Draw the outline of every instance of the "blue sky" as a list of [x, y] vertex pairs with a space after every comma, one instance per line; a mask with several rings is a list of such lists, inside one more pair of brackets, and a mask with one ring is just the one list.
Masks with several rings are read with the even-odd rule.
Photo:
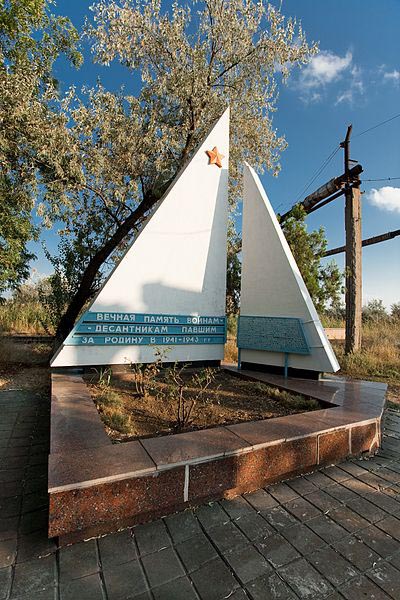
[[[281, 212], [331, 178], [343, 172], [343, 151], [338, 151], [321, 174], [301, 196], [302, 191], [324, 161], [344, 138], [348, 123], [353, 125], [351, 157], [358, 160], [364, 167], [363, 179], [399, 178], [392, 181], [362, 182], [363, 238], [400, 228], [400, 118], [394, 120], [362, 135], [357, 135], [400, 112], [400, 0], [323, 0], [282, 0], [282, 11], [287, 16], [296, 16], [301, 22], [309, 41], [319, 41], [321, 53], [306, 68], [294, 71], [286, 86], [281, 86], [277, 112], [274, 117], [274, 125], [280, 134], [286, 137], [288, 148], [282, 155], [280, 175], [276, 178], [267, 173], [261, 178], [276, 212]], [[387, 306], [400, 300], [400, 237], [365, 249], [363, 253], [363, 290], [364, 304], [373, 298], [381, 298]], [[94, 85], [99, 76], [106, 88], [116, 90], [123, 84], [129, 89], [133, 84], [132, 77], [124, 67], [113, 63], [110, 67], [101, 67], [91, 62], [90, 52], [86, 48], [84, 64], [78, 72], [61, 60], [57, 64], [57, 75], [63, 88], [73, 85]], [[309, 229], [325, 226], [329, 248], [344, 244], [344, 201], [342, 197], [306, 218]], [[92, 2], [87, 0], [58, 0], [55, 12], [67, 15], [79, 30]], [[38, 259], [33, 265], [41, 275], [51, 271], [39, 246], [34, 246]], [[45, 236], [51, 249], [55, 247], [56, 235], [48, 231]], [[343, 268], [343, 255], [336, 255], [336, 261]]]

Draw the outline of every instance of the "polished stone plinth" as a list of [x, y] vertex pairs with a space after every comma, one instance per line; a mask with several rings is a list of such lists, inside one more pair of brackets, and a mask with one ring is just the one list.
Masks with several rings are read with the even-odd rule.
[[208, 500], [233, 497], [294, 475], [314, 470], [316, 466], [335, 463], [349, 456], [357, 456], [364, 453], [372, 454], [380, 446], [382, 417], [385, 401], [386, 385], [367, 381], [353, 381], [332, 377], [319, 381], [300, 380], [251, 371], [239, 371], [233, 367], [228, 369], [232, 376], [245, 377], [318, 399], [324, 407], [313, 412], [149, 439], [113, 444], [105, 434], [102, 423], [82, 378], [76, 375], [56, 374], [52, 376], [52, 406], [51, 451], [49, 459], [49, 537], [60, 536], [65, 539], [76, 539], [147, 521]]

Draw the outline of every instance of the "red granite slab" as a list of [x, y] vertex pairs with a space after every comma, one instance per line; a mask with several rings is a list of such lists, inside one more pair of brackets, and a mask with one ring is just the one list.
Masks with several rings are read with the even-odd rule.
[[[380, 424], [384, 406], [386, 386], [372, 382], [347, 381], [332, 377], [321, 381], [300, 380], [251, 371], [245, 377], [318, 399], [329, 407], [312, 412], [163, 437], [135, 441], [117, 445], [111, 444], [83, 380], [79, 377], [70, 375], [53, 375], [51, 453], [49, 461], [49, 489], [50, 499], [49, 536], [61, 535], [63, 539], [74, 539], [90, 531], [105, 532], [120, 526], [147, 521], [152, 517], [170, 513], [187, 505], [221, 497], [231, 497], [240, 493], [257, 489], [269, 483], [311, 470], [317, 465], [339, 461], [349, 455], [374, 452], [380, 442]], [[229, 370], [238, 377], [243, 372]]]
[[347, 457], [350, 453], [350, 429], [345, 428], [340, 430], [332, 431], [318, 435], [318, 464], [331, 464], [339, 461]]
[[121, 525], [131, 524], [147, 521], [148, 515], [156, 512], [165, 514], [175, 511], [176, 507], [183, 505], [185, 472], [184, 467], [141, 477], [137, 477], [115, 481], [78, 489], [58, 492], [50, 494], [49, 517], [49, 537], [63, 535], [86, 530], [95, 527], [99, 533], [112, 530]]
[[248, 443], [230, 431], [225, 427], [216, 427], [218, 428], [206, 429], [192, 432], [141, 440], [142, 444], [157, 466], [159, 470], [177, 465], [208, 461], [213, 459], [220, 458], [226, 455], [252, 449]]
[[340, 388], [335, 383], [330, 381], [324, 382], [306, 379], [292, 378], [288, 378], [275, 374], [264, 372], [239, 369], [235, 366], [226, 366], [223, 368], [231, 374], [248, 380], [259, 381], [268, 385], [303, 395], [307, 397], [315, 398], [323, 402], [331, 403], [335, 403], [335, 397]]
[[380, 428], [378, 425], [378, 420], [377, 422], [365, 425], [355, 426], [351, 428], [351, 454], [358, 455], [364, 452], [373, 452], [380, 446]]
[[89, 449], [84, 452], [78, 451], [61, 454], [49, 454], [49, 469], [48, 484], [50, 493], [71, 489], [78, 489], [131, 477], [139, 477], [154, 472], [157, 468], [138, 440], [122, 444], [112, 444], [106, 447]]
[[80, 376], [57, 374], [52, 374], [51, 423], [51, 434], [50, 447], [51, 453], [57, 453], [104, 446], [111, 446], [111, 442], [106, 433], [95, 406], [84, 381]]

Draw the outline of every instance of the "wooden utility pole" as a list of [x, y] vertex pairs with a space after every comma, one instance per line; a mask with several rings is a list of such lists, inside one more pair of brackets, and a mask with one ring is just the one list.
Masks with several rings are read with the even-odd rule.
[[[332, 179], [319, 188], [302, 200], [301, 204], [306, 213], [310, 213], [344, 194], [344, 187], [346, 184], [351, 182], [355, 183], [359, 182], [359, 176], [363, 170], [361, 165], [357, 164], [348, 171], [337, 177]], [[291, 215], [293, 207], [290, 210], [280, 216], [280, 223], [282, 223]]]
[[347, 128], [346, 139], [340, 144], [344, 151], [344, 163], [345, 173], [348, 177], [345, 186], [345, 223], [346, 243], [345, 276], [346, 326], [345, 354], [353, 353], [361, 348], [362, 289], [362, 246], [361, 223], [361, 197], [359, 185], [350, 185], [350, 140], [352, 125]]
[[[396, 230], [389, 232], [368, 238], [362, 241], [362, 247], [364, 247], [379, 243], [390, 240], [396, 237], [400, 236], [400, 229]], [[342, 246], [327, 250], [322, 256], [326, 257], [332, 256], [346, 251], [346, 246]]]

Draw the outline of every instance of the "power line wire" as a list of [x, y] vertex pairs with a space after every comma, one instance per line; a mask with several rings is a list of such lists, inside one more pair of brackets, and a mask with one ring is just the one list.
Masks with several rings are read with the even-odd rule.
[[[305, 186], [302, 190], [297, 196], [295, 204], [300, 200], [303, 195], [317, 178], [325, 169], [329, 163], [340, 149], [340, 145], [339, 144], [325, 160], [317, 170], [310, 180]], [[381, 122], [376, 124], [357, 134], [353, 136], [353, 139], [357, 138], [375, 129], [400, 117], [400, 113], [399, 113]], [[396, 177], [394, 178], [370, 179], [363, 179], [364, 182], [385, 181], [396, 180], [400, 178]], [[281, 202], [276, 208], [276, 210], [282, 206], [290, 205], [287, 203]]]
[[[340, 146], [337, 146], [322, 163], [308, 182], [297, 195], [295, 203], [296, 204], [313, 183], [325, 169], [329, 163], [334, 157], [340, 148]], [[287, 203], [281, 202], [277, 209], [284, 204], [285, 208], [290, 203], [286, 202]]]
[[365, 130], [353, 136], [353, 139], [359, 137], [364, 134], [377, 128], [385, 124], [394, 120], [395, 119], [400, 117], [400, 113], [399, 113], [395, 115]]
[[336, 154], [340, 148], [340, 146], [337, 146], [325, 160], [314, 175], [312, 177], [309, 182], [302, 190], [298, 195], [296, 201], [300, 199], [309, 188], [312, 184], [317, 178], [325, 169], [329, 163], [333, 158]]
[[363, 182], [376, 182], [385, 181], [400, 180], [400, 177], [387, 177], [387, 178], [369, 179], [362, 179]]

